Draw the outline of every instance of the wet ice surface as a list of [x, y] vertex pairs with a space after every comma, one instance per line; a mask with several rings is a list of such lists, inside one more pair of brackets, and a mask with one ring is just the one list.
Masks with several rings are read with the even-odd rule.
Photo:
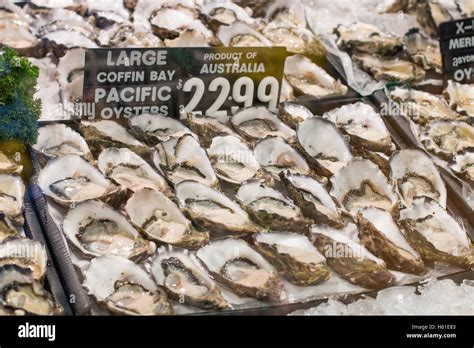
[[418, 287], [418, 293], [415, 292], [417, 288], [410, 286], [398, 286], [385, 289], [379, 292], [376, 299], [370, 298], [361, 299], [353, 303], [347, 305], [335, 299], [330, 299], [328, 302], [304, 311], [296, 311], [290, 315], [463, 315], [474, 314], [474, 280], [465, 280], [462, 284], [458, 285], [449, 279], [439, 281], [435, 280], [431, 281], [424, 285]]

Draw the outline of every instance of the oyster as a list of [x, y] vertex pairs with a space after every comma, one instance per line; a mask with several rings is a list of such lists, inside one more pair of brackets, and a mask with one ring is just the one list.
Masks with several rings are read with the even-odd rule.
[[58, 107], [60, 100], [60, 85], [56, 78], [56, 72], [57, 66], [50, 57], [45, 57], [41, 59], [32, 58], [28, 58], [31, 63], [39, 68], [39, 74], [37, 82], [37, 90], [33, 97], [41, 99], [42, 103], [40, 120], [52, 120], [63, 119], [64, 115], [59, 112]]
[[418, 4], [417, 11], [417, 19], [419, 23], [428, 34], [433, 37], [437, 37], [439, 33], [438, 32], [439, 25], [443, 22], [447, 21], [452, 20], [452, 17], [439, 1], [424, 1]]
[[375, 55], [365, 54], [357, 54], [352, 56], [353, 61], [358, 64], [359, 64], [362, 69], [372, 74], [376, 80], [384, 80], [400, 82], [416, 82], [423, 79], [425, 75], [425, 71], [423, 69], [412, 63], [398, 58], [383, 58]]
[[452, 170], [470, 183], [474, 183], [474, 151], [466, 151], [463, 152], [454, 156], [453, 158], [453, 162], [449, 165]]
[[29, 270], [13, 265], [0, 266], [0, 284], [2, 295], [2, 303], [5, 307], [15, 311], [15, 314], [25, 313], [29, 315], [59, 315], [63, 313], [63, 309], [55, 303], [51, 294], [44, 289], [41, 284], [33, 279]]
[[151, 48], [164, 46], [163, 42], [151, 32], [140, 26], [127, 23], [119, 23], [101, 31], [98, 39], [102, 47], [128, 48], [131, 47], [143, 47], [141, 48], [149, 47]]
[[296, 130], [297, 125], [309, 118], [314, 116], [310, 110], [304, 106], [295, 103], [287, 102], [280, 103], [278, 115], [287, 125]]
[[392, 153], [395, 149], [395, 145], [385, 124], [380, 115], [372, 107], [365, 103], [361, 102], [345, 105], [325, 113], [323, 117], [334, 123], [338, 128], [342, 128], [350, 137], [352, 143], [356, 146], [361, 146], [371, 151], [382, 152], [388, 154]]
[[166, 141], [173, 137], [179, 137], [185, 134], [190, 134], [197, 138], [192, 132], [179, 121], [169, 117], [157, 114], [140, 114], [142, 115], [135, 116], [130, 119], [130, 127], [133, 133], [148, 144], [154, 146], [161, 142]]
[[31, 277], [36, 280], [41, 280], [44, 276], [46, 271], [48, 258], [45, 247], [41, 242], [24, 238], [9, 238], [0, 245], [0, 269], [6, 265], [15, 265], [24, 269], [28, 269], [31, 273]]
[[38, 184], [43, 193], [61, 205], [65, 206], [91, 199], [101, 198], [106, 199], [118, 193], [119, 188], [114, 185], [107, 179], [94, 167], [78, 155], [70, 154], [49, 161], [45, 168], [42, 169], [38, 177]]
[[199, 232], [194, 229], [190, 221], [186, 218], [173, 201], [166, 197], [163, 193], [147, 189], [143, 189], [135, 193], [126, 203], [125, 210], [132, 223], [149, 238], [155, 241], [179, 246], [190, 249], [196, 249], [208, 241], [210, 235], [206, 232]]
[[57, 67], [57, 79], [61, 89], [61, 99], [64, 105], [74, 103], [81, 100], [83, 91], [84, 77], [85, 49], [81, 48], [72, 48], [59, 60]]
[[24, 204], [25, 186], [22, 180], [19, 176], [15, 175], [0, 174], [0, 214], [2, 214], [9, 218], [14, 223], [19, 225], [23, 225], [24, 219], [23, 214], [24, 208]]
[[424, 151], [417, 149], [405, 149], [398, 152], [393, 155], [390, 160], [391, 173], [391, 177], [395, 184], [400, 197], [405, 206], [411, 206], [415, 197], [424, 196], [429, 197], [435, 200], [444, 208], [446, 207], [447, 191], [444, 183], [435, 165], [431, 159]]
[[173, 310], [164, 291], [158, 288], [147, 272], [137, 265], [125, 258], [119, 256], [107, 255], [92, 260], [87, 268], [84, 272], [84, 280], [83, 284], [90, 294], [113, 313], [131, 315], [166, 315], [173, 314]]
[[263, 139], [268, 136], [279, 136], [285, 140], [289, 140], [295, 136], [295, 132], [281, 121], [275, 114], [265, 107], [258, 106], [256, 107], [252, 107], [241, 109], [234, 114], [230, 121], [235, 130], [243, 137], [250, 141], [254, 140]]
[[302, 286], [315, 285], [324, 281], [330, 277], [330, 272], [325, 262], [325, 259], [308, 239], [307, 237], [299, 234], [283, 232], [263, 232], [254, 236], [254, 243], [258, 251], [273, 264], [280, 274], [289, 280], [293, 284]]
[[359, 228], [359, 236], [362, 244], [375, 255], [385, 261], [388, 268], [398, 271], [415, 274], [423, 274], [426, 270], [420, 256], [410, 245], [406, 240], [404, 235], [390, 213], [379, 208], [368, 207], [361, 210], [357, 215], [357, 221]]
[[304, 214], [306, 216], [318, 223], [327, 224], [336, 228], [341, 228], [345, 225], [338, 205], [329, 194], [321, 183], [314, 179], [308, 176], [286, 172], [281, 172], [280, 175], [281, 181], [285, 190], [290, 198], [300, 207]]
[[400, 223], [408, 240], [415, 250], [419, 252], [426, 264], [431, 265], [435, 262], [442, 262], [466, 269], [470, 269], [474, 264], [474, 248], [471, 241], [462, 226], [438, 204], [433, 200], [427, 197], [423, 197], [414, 200], [413, 205], [400, 211]]
[[472, 17], [474, 14], [474, 6], [471, 0], [455, 0], [456, 5], [460, 13], [467, 17]]
[[269, 40], [263, 35], [249, 25], [245, 23], [236, 21], [232, 24], [228, 26], [220, 26], [218, 31], [217, 36], [223, 45], [229, 47], [258, 47], [265, 46], [269, 47], [273, 45], [271, 41]]
[[156, 146], [156, 150], [153, 155], [153, 162], [157, 168], [162, 168], [171, 182], [176, 185], [185, 180], [194, 180], [210, 186], [216, 186], [218, 181], [211, 164], [207, 156], [206, 152], [192, 135], [185, 134], [180, 137], [175, 137], [161, 143]]
[[19, 174], [23, 171], [23, 166], [17, 164], [8, 157], [2, 152], [0, 150], [0, 174]]
[[194, 255], [182, 250], [169, 250], [171, 251], [159, 252], [152, 262], [151, 268], [151, 272], [156, 283], [164, 287], [170, 297], [182, 303], [206, 309], [224, 309], [229, 307], [229, 305], [222, 295], [219, 287], [207, 273]]
[[274, 302], [282, 302], [286, 297], [286, 292], [276, 272], [270, 264], [244, 241], [239, 239], [229, 238], [213, 242], [197, 251], [197, 256], [206, 266], [210, 273], [217, 281], [221, 282], [229, 287], [239, 296], [251, 297]]
[[401, 114], [419, 124], [424, 125], [432, 121], [439, 119], [456, 119], [460, 117], [454, 112], [450, 108], [444, 99], [436, 95], [426, 92], [413, 89], [408, 89], [397, 87], [390, 94], [391, 99], [399, 103], [400, 105]]
[[88, 145], [81, 135], [64, 124], [56, 123], [58, 124], [50, 124], [39, 128], [38, 138], [37, 143], [32, 146], [34, 150], [48, 159], [62, 156], [70, 154], [75, 154], [83, 157], [91, 161], [92, 157]]
[[286, 58], [285, 62], [284, 73], [286, 79], [292, 87], [301, 93], [311, 95], [318, 98], [339, 95], [347, 94], [348, 88], [330, 75], [323, 69], [315, 64], [308, 58], [302, 55], [297, 54]]
[[255, 177], [259, 173], [260, 167], [259, 163], [245, 143], [244, 143], [238, 138], [232, 135], [227, 135], [225, 136], [218, 136], [214, 137], [208, 151], [209, 158], [217, 175], [220, 179], [233, 184], [240, 184]]
[[356, 22], [347, 26], [343, 25], [340, 25], [334, 30], [338, 36], [337, 44], [344, 49], [354, 53], [354, 52], [384, 55], [389, 55], [394, 53], [402, 48], [402, 40], [398, 37], [382, 31], [377, 27], [373, 25], [361, 22]]
[[89, 145], [92, 152], [96, 157], [104, 148], [113, 147], [119, 148], [124, 147], [128, 148], [138, 154], [143, 155], [147, 154], [149, 150], [147, 146], [133, 137], [126, 129], [115, 121], [105, 120], [91, 122], [87, 121], [82, 121], [80, 127], [80, 131]]
[[474, 118], [474, 84], [462, 84], [449, 80], [448, 85], [446, 89], [443, 94], [448, 101], [450, 106], [458, 112]]
[[252, 25], [255, 21], [245, 9], [230, 1], [226, 0], [220, 0], [207, 3], [203, 4], [203, 10], [205, 14], [213, 20], [218, 21], [222, 25], [230, 25], [238, 21], [246, 23]]
[[196, 181], [184, 181], [177, 185], [176, 190], [176, 196], [179, 202], [179, 205], [183, 212], [189, 216], [199, 225], [213, 233], [224, 233], [237, 234], [254, 233], [259, 230], [258, 226], [251, 222], [247, 213], [236, 203], [220, 192]]
[[426, 149], [430, 152], [446, 160], [450, 160], [458, 153], [466, 149], [473, 147], [474, 141], [474, 127], [464, 122], [453, 120], [437, 120], [424, 127], [420, 133], [419, 137]]
[[336, 174], [331, 179], [332, 186], [331, 195], [337, 199], [348, 212], [354, 213], [366, 207], [377, 207], [390, 212], [396, 208], [397, 202], [397, 198], [393, 191], [391, 184], [377, 166], [370, 161], [358, 158], [354, 158], [343, 168]]
[[441, 53], [439, 43], [435, 40], [430, 39], [426, 37], [416, 28], [409, 31], [404, 37], [404, 41], [405, 51], [410, 59], [415, 63], [424, 68], [422, 69], [428, 70], [432, 69], [439, 73], [442, 73], [442, 64]]
[[70, 210], [64, 220], [62, 225], [64, 233], [70, 243], [85, 255], [91, 257], [96, 257], [104, 255], [115, 255], [131, 259], [138, 262], [153, 254], [156, 248], [154, 244], [144, 240], [124, 216], [106, 204], [100, 201], [88, 201], [77, 205], [76, 207]]
[[281, 171], [290, 171], [291, 173], [310, 174], [311, 170], [303, 156], [290, 145], [282, 139], [278, 137], [267, 137], [257, 143], [254, 149], [254, 155], [259, 164], [267, 171], [271, 173], [274, 177], [279, 178], [278, 176]]
[[395, 285], [395, 278], [393, 274], [388, 271], [383, 261], [372, 254], [361, 244], [351, 239], [342, 231], [329, 227], [318, 225], [313, 225], [310, 230], [310, 238], [316, 247], [324, 256], [328, 265], [343, 278], [352, 283], [368, 289], [379, 289]]
[[0, 244], [5, 242], [11, 239], [15, 239], [23, 237], [21, 235], [15, 228], [9, 220], [0, 214]]
[[299, 124], [297, 131], [297, 137], [299, 146], [301, 147], [309, 162], [313, 165], [315, 170], [320, 174], [328, 177], [336, 173], [350, 161], [352, 156], [349, 146], [345, 138], [337, 129], [334, 124], [326, 120], [316, 117], [306, 119], [306, 120]]
[[22, 50], [30, 50], [38, 45], [38, 40], [33, 29], [30, 24], [31, 19], [28, 17], [22, 11], [18, 12], [13, 12], [14, 5], [10, 4], [13, 8], [5, 8], [3, 2], [0, 8], [0, 45]]
[[286, 197], [280, 192], [270, 187], [264, 185], [257, 181], [250, 181], [241, 185], [237, 193], [236, 197], [253, 219], [266, 228], [278, 231], [287, 231], [304, 232], [312, 221], [304, 217], [299, 207], [294, 204], [292, 200]]
[[160, 175], [146, 162], [139, 156], [127, 148], [105, 148], [100, 154], [97, 161], [98, 168], [105, 176], [111, 179], [118, 184], [134, 192], [144, 188], [148, 188], [165, 192], [168, 190], [168, 186], [164, 178]]
[[125, 8], [124, 1], [113, 1], [108, 3], [94, 0], [82, 0], [82, 5], [87, 8], [87, 12], [95, 17], [95, 23], [97, 27], [112, 25], [114, 23], [119, 23], [128, 22], [130, 15], [129, 11]]

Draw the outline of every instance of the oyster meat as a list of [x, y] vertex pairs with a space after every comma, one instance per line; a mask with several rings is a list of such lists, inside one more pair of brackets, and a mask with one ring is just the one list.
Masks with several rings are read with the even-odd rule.
[[466, 149], [472, 148], [474, 143], [474, 127], [464, 122], [453, 120], [437, 120], [424, 127], [420, 133], [419, 137], [426, 149], [433, 154], [438, 156], [445, 160], [450, 160], [458, 153]]
[[236, 203], [220, 192], [196, 181], [184, 181], [177, 185], [176, 190], [176, 196], [178, 200], [180, 208], [199, 225], [213, 233], [224, 233], [237, 234], [254, 233], [258, 231], [259, 227], [252, 223], [247, 213]]
[[191, 249], [197, 249], [208, 241], [210, 235], [206, 232], [199, 232], [195, 230], [191, 223], [183, 214], [173, 201], [160, 192], [154, 191], [150, 189], [143, 189], [134, 193], [125, 206], [125, 210], [132, 223], [150, 239], [161, 243], [165, 243]]
[[217, 186], [218, 180], [207, 155], [205, 150], [201, 147], [197, 140], [190, 134], [185, 134], [180, 137], [174, 137], [157, 145], [153, 154], [153, 161], [156, 167], [162, 169], [166, 174], [168, 179], [175, 185], [186, 180], [194, 180], [210, 186]]
[[297, 54], [286, 58], [285, 62], [284, 73], [286, 79], [292, 87], [301, 93], [311, 95], [318, 98], [339, 95], [347, 94], [348, 88], [330, 75], [323, 69], [315, 64], [308, 58], [302, 55]]
[[301, 209], [305, 215], [318, 223], [327, 224], [336, 228], [342, 228], [345, 224], [341, 215], [341, 212], [337, 203], [329, 194], [321, 183], [311, 177], [304, 175], [296, 174], [288, 172], [280, 172], [281, 181], [288, 195]]
[[146, 162], [139, 156], [127, 148], [105, 148], [100, 154], [97, 161], [98, 168], [105, 176], [111, 179], [118, 184], [134, 192], [144, 188], [148, 188], [165, 192], [169, 189], [165, 179], [160, 175]]
[[130, 315], [166, 315], [173, 314], [173, 310], [164, 291], [158, 287], [147, 272], [137, 265], [125, 258], [118, 256], [108, 255], [93, 259], [84, 273], [84, 280], [83, 285], [93, 297], [107, 308], [111, 313]]
[[24, 221], [23, 213], [24, 209], [24, 204], [25, 186], [21, 178], [17, 175], [0, 174], [0, 214], [3, 214], [15, 223], [15, 224], [22, 225]]
[[210, 273], [217, 281], [221, 282], [231, 288], [237, 295], [276, 302], [282, 302], [286, 297], [286, 292], [275, 270], [261, 255], [251, 248], [249, 244], [242, 240], [231, 238], [227, 238], [221, 240], [215, 241], [197, 251], [197, 256], [206, 266]]
[[443, 94], [448, 101], [450, 106], [458, 112], [466, 115], [470, 117], [474, 117], [474, 84], [462, 84], [449, 80], [448, 85], [446, 89]]
[[429, 197], [435, 200], [444, 208], [446, 207], [447, 191], [444, 183], [435, 165], [429, 156], [424, 151], [417, 149], [404, 149], [394, 154], [390, 159], [391, 177], [395, 184], [400, 197], [405, 206], [411, 206], [415, 197], [424, 196]]
[[284, 102], [280, 104], [278, 115], [285, 123], [294, 129], [296, 129], [297, 125], [309, 118], [314, 116], [311, 111], [307, 108], [305, 106], [290, 102]]
[[151, 268], [151, 272], [157, 284], [164, 287], [170, 297], [182, 303], [206, 309], [224, 309], [229, 307], [229, 305], [222, 295], [219, 287], [204, 269], [195, 255], [191, 254], [184, 250], [168, 250], [170, 251], [159, 252], [152, 262]]
[[241, 185], [237, 193], [236, 197], [253, 219], [266, 228], [278, 231], [287, 231], [304, 232], [312, 221], [304, 217], [299, 207], [294, 204], [292, 200], [286, 197], [280, 192], [257, 181], [250, 181]]
[[297, 133], [297, 137], [298, 143], [309, 162], [314, 165], [314, 169], [320, 174], [328, 177], [336, 173], [350, 161], [352, 156], [349, 146], [345, 138], [331, 122], [321, 118], [313, 117], [305, 120], [298, 126]]
[[400, 223], [408, 240], [414, 249], [418, 251], [427, 265], [433, 265], [435, 261], [450, 264], [461, 268], [470, 269], [474, 264], [474, 248], [471, 241], [462, 226], [447, 212], [435, 201], [430, 198], [422, 197], [414, 200], [413, 205], [400, 211]]
[[326, 264], [325, 259], [308, 239], [307, 237], [296, 233], [280, 232], [262, 232], [254, 236], [254, 243], [259, 253], [263, 255], [277, 270], [281, 275], [289, 280], [293, 284], [302, 286], [315, 285], [327, 280], [330, 276], [330, 272]]
[[359, 229], [359, 238], [368, 250], [378, 257], [384, 260], [388, 268], [406, 273], [419, 274], [427, 272], [419, 254], [414, 250], [408, 242], [390, 213], [379, 208], [369, 207], [361, 210], [357, 216], [357, 221]]
[[316, 247], [319, 251], [326, 259], [327, 264], [344, 279], [352, 283], [368, 289], [379, 289], [395, 285], [395, 277], [386, 267], [384, 262], [372, 254], [361, 244], [348, 237], [343, 231], [320, 225], [313, 225], [310, 230], [310, 237]]
[[336, 174], [331, 179], [332, 186], [331, 195], [337, 199], [348, 212], [354, 213], [366, 207], [377, 207], [390, 212], [396, 208], [397, 202], [397, 198], [390, 183], [384, 175], [376, 165], [370, 161], [358, 158], [354, 158], [343, 168]]
[[96, 257], [104, 255], [115, 255], [131, 259], [138, 262], [146, 258], [154, 252], [156, 248], [154, 244], [143, 239], [137, 231], [128, 221], [124, 216], [106, 204], [100, 201], [88, 201], [79, 204], [74, 208], [69, 211], [63, 223], [63, 231], [70, 243], [85, 255], [91, 257]]

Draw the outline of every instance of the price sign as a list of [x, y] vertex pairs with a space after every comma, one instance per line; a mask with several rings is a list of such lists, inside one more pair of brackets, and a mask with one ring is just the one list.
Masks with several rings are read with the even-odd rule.
[[193, 112], [216, 117], [230, 116], [239, 108], [262, 104], [272, 110], [276, 110], [279, 99], [286, 49], [282, 47], [230, 48], [205, 48], [152, 48], [102, 49], [89, 49], [86, 54], [83, 97], [82, 102], [93, 105], [95, 117], [103, 119], [125, 119], [144, 113], [158, 113], [173, 117], [178, 117], [183, 114]]
[[461, 83], [474, 83], [474, 17], [465, 19], [445, 22], [440, 25], [440, 46], [442, 55], [443, 69], [443, 73], [445, 80], [454, 80]]

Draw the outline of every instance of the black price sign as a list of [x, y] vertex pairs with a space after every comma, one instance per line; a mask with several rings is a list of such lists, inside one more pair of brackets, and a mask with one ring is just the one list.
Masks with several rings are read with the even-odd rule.
[[234, 48], [210, 48], [138, 48], [116, 49], [89, 49], [86, 54], [84, 86], [82, 102], [93, 105], [95, 117], [103, 119], [123, 119], [144, 113], [161, 114], [174, 117], [191, 112], [201, 113], [215, 117], [231, 116], [237, 109], [254, 105], [264, 105], [273, 110], [277, 108], [281, 85], [286, 49], [282, 47]]
[[465, 19], [445, 22], [440, 25], [440, 46], [442, 55], [443, 67], [443, 73], [445, 80], [451, 79], [461, 83], [474, 83], [474, 17]]

